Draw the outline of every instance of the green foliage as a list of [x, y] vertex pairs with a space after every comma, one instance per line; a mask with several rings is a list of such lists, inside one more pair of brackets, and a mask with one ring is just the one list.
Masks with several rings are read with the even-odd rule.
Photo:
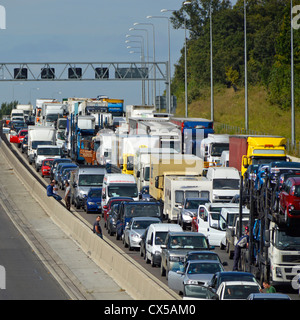
[[13, 101], [11, 102], [5, 102], [1, 104], [0, 115], [0, 119], [2, 119], [2, 117], [6, 115], [10, 115], [11, 114], [11, 110], [16, 107], [16, 106], [18, 103], [18, 101]]
[[[245, 71], [244, 62], [244, 0], [238, 0], [233, 7], [228, 0], [192, 0], [190, 5], [183, 5], [180, 10], [173, 12], [172, 22], [174, 28], [184, 28], [185, 23], [189, 31], [187, 63], [188, 69], [188, 86], [189, 100], [199, 100], [201, 90], [210, 85], [210, 3], [211, 9], [213, 44], [213, 76], [214, 84], [240, 86], [244, 86]], [[291, 47], [290, 0], [247, 0], [246, 10], [247, 14], [247, 77], [250, 85], [262, 85], [267, 89], [269, 101], [283, 108], [289, 108], [291, 103]], [[300, 98], [300, 30], [294, 30], [294, 62], [295, 106], [299, 106]], [[175, 66], [174, 78], [171, 85], [172, 93], [180, 99], [180, 95], [184, 95], [184, 48], [181, 58]]]

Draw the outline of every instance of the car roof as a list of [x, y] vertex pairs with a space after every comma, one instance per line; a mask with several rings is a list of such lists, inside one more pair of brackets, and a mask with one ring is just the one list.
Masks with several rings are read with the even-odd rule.
[[135, 206], [142, 205], [159, 205], [159, 203], [158, 202], [142, 201], [132, 201], [128, 202], [124, 202], [124, 205], [137, 205]]
[[198, 251], [190, 251], [186, 253], [186, 255], [197, 254], [204, 254], [208, 255], [206, 254], [214, 255], [218, 256], [219, 255], [215, 252], [204, 250], [200, 250]]
[[259, 300], [291, 300], [291, 299], [287, 294], [277, 293], [253, 293], [249, 295], [249, 297], [251, 296], [254, 298], [252, 299]]
[[247, 285], [258, 286], [260, 285], [256, 282], [248, 281], [225, 281], [220, 285], [226, 286], [230, 286], [230, 285], [234, 286], [241, 285]]
[[142, 221], [144, 220], [148, 221], [151, 220], [156, 221], [160, 221], [160, 219], [155, 217], [133, 217], [132, 220], [137, 220], [138, 222], [138, 220]]
[[196, 236], [194, 237], [200, 236], [205, 237], [205, 235], [201, 233], [197, 232], [191, 232], [187, 231], [177, 232], [172, 231], [168, 233], [170, 234], [168, 235], [173, 236]]
[[109, 199], [109, 203], [110, 201], [114, 201], [129, 200], [134, 200], [130, 197], [113, 197]]
[[209, 260], [211, 259], [204, 260], [198, 259], [200, 260], [188, 260], [189, 265], [190, 264], [199, 263], [215, 263], [220, 264], [220, 261], [218, 260]]

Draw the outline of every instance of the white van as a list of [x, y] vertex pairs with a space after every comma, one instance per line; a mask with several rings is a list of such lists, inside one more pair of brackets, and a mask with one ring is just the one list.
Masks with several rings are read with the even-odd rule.
[[164, 244], [168, 232], [182, 232], [183, 230], [181, 226], [177, 224], [169, 223], [156, 223], [150, 225], [147, 234], [145, 242], [145, 257], [146, 263], [151, 262], [152, 267], [156, 266], [156, 265], [160, 266], [161, 262], [161, 245]]
[[134, 201], [138, 201], [139, 199], [137, 184], [134, 176], [129, 174], [110, 173], [106, 173], [103, 180], [102, 193], [102, 207], [107, 204], [110, 198], [115, 197], [131, 197]]

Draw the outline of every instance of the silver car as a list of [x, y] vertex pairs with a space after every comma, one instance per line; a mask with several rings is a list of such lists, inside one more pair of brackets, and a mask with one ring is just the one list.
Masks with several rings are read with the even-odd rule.
[[169, 271], [168, 278], [168, 284], [169, 288], [181, 294], [184, 292], [184, 285], [189, 284], [204, 284], [208, 282], [213, 276], [217, 272], [224, 271], [223, 265], [219, 261], [215, 260], [192, 260], [188, 261], [183, 270], [173, 270]]
[[129, 250], [133, 250], [135, 248], [140, 248], [140, 241], [142, 240], [141, 237], [148, 226], [154, 223], [159, 223], [162, 221], [158, 218], [152, 217], [133, 217], [125, 228], [123, 239], [123, 243], [125, 247], [129, 247]]

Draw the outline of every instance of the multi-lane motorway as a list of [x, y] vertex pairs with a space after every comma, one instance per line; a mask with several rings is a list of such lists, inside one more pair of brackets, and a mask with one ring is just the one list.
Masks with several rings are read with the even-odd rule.
[[[122, 249], [125, 253], [129, 255], [144, 268], [151, 273], [161, 281], [167, 285], [166, 277], [162, 277], [160, 273], [160, 267], [152, 267], [151, 264], [146, 264], [145, 260], [140, 256], [139, 251], [129, 251], [129, 249], [124, 247], [122, 241], [116, 240], [115, 236], [110, 236], [107, 232], [104, 226], [104, 221], [102, 218], [101, 224], [103, 231], [104, 236], [104, 240], [108, 239], [111, 241], [117, 246]], [[81, 216], [83, 220], [85, 220], [88, 224], [92, 226], [95, 221], [98, 214], [88, 214], [82, 209], [76, 209], [72, 206], [71, 210], [77, 212], [77, 214]], [[226, 271], [232, 270], [233, 261], [228, 258], [228, 254], [223, 250], [220, 250], [220, 248], [215, 248], [215, 252], [219, 255], [222, 261], [227, 261], [228, 265], [224, 267]], [[278, 288], [279, 291], [289, 294], [292, 299], [300, 299], [298, 294], [294, 291], [293, 291], [291, 287], [287, 287], [283, 288]], [[59, 190], [60, 195], [63, 197], [65, 191]], [[48, 183], [49, 183], [49, 178], [42, 178]], [[27, 160], [26, 156], [21, 154], [25, 161]], [[15, 151], [16, 149], [14, 145]], [[45, 194], [46, 197], [46, 191]]]

